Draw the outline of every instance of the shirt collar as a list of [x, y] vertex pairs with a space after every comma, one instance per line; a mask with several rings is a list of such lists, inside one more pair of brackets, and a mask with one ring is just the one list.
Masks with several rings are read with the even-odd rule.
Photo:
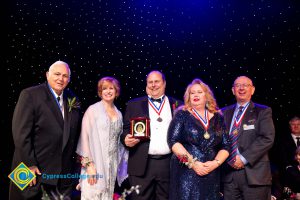
[[55, 99], [57, 99], [57, 97], [60, 97], [60, 99], [63, 99], [63, 91], [61, 95], [57, 95], [55, 91], [53, 90], [49, 84], [48, 85], [50, 89], [52, 94], [54, 95]]
[[148, 95], [149, 98], [160, 99], [161, 99], [166, 95], [163, 95], [158, 98], [150, 97], [152, 96]]

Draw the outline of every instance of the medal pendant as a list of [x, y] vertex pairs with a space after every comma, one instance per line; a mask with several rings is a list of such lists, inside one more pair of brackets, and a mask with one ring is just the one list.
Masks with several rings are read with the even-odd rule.
[[238, 130], [236, 128], [233, 132], [234, 135], [237, 135], [238, 134]]
[[209, 139], [210, 138], [210, 134], [206, 131], [204, 135], [205, 140], [206, 139]]
[[157, 119], [158, 122], [162, 122], [164, 120], [160, 117], [158, 118]]

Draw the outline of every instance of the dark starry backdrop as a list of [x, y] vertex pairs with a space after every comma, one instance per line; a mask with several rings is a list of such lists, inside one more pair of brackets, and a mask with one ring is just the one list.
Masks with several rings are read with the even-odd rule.
[[12, 112], [22, 89], [45, 81], [45, 73], [50, 65], [57, 60], [63, 60], [70, 64], [72, 75], [70, 86], [81, 99], [84, 110], [91, 104], [97, 101], [96, 86], [98, 79], [104, 76], [113, 76], [120, 80], [122, 87], [121, 97], [116, 101], [117, 106], [124, 111], [127, 100], [145, 94], [145, 75], [152, 69], [160, 70], [166, 74], [167, 82], [167, 94], [182, 98], [186, 86], [194, 78], [198, 77], [210, 85], [214, 92], [220, 107], [234, 103], [231, 88], [233, 80], [240, 75], [247, 75], [252, 78], [257, 87], [253, 100], [272, 107], [277, 136], [287, 131], [288, 118], [300, 113], [296, 95], [299, 91], [300, 27], [300, 2], [296, 0], [259, 0], [255, 1], [215, 0], [125, 0], [121, 1], [111, 0], [76, 0], [62, 1], [58, 0], [42, 1], [13, 0], [9, 2], [5, 10], [6, 30], [5, 66], [8, 79], [8, 113], [1, 121], [5, 128], [3, 144], [8, 153], [1, 155], [1, 167], [6, 185], [13, 149], [11, 134], [11, 124]]

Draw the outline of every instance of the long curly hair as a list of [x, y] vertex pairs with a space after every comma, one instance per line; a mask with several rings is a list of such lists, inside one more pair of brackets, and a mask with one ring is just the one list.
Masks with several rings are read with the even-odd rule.
[[220, 111], [213, 93], [207, 84], [206, 84], [201, 80], [197, 78], [196, 78], [188, 85], [185, 91], [184, 98], [184, 105], [182, 109], [185, 110], [191, 111], [192, 110], [191, 101], [190, 97], [191, 87], [196, 84], [199, 84], [203, 90], [205, 94], [206, 98], [207, 101], [205, 106], [209, 112], [213, 113], [220, 112]]

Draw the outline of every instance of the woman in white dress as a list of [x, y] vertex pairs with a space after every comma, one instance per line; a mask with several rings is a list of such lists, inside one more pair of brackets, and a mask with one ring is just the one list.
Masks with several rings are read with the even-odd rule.
[[80, 180], [81, 198], [83, 200], [112, 200], [116, 178], [118, 178], [119, 184], [127, 177], [127, 165], [128, 153], [119, 141], [119, 137], [122, 131], [122, 113], [115, 107], [114, 102], [115, 98], [119, 96], [120, 92], [120, 87], [119, 83], [115, 78], [109, 77], [104, 77], [98, 81], [98, 95], [102, 100], [90, 106], [85, 112], [82, 123], [82, 129], [76, 152], [81, 158], [82, 167]]

